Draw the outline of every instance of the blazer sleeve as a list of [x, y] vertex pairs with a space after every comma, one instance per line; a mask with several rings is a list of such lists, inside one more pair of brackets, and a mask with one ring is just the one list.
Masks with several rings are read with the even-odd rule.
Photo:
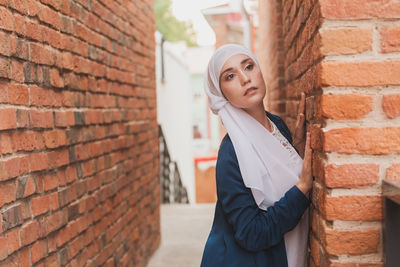
[[267, 249], [279, 243], [282, 239], [284, 234], [294, 228], [298, 223], [309, 204], [309, 199], [295, 186], [286, 192], [284, 196], [265, 211], [258, 207], [249, 188], [245, 187], [240, 171], [232, 142], [224, 140], [221, 144], [216, 169], [217, 195], [222, 207], [225, 217], [233, 229], [236, 242], [244, 249], [251, 251], [257, 251]]

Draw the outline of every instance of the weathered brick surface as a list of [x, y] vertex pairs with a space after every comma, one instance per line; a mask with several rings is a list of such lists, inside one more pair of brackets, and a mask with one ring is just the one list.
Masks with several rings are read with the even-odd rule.
[[[382, 197], [379, 190], [382, 179], [400, 179], [399, 164], [391, 159], [400, 153], [400, 128], [396, 123], [400, 114], [400, 106], [398, 90], [400, 83], [400, 62], [396, 53], [400, 51], [399, 33], [400, 5], [399, 1], [373, 0], [302, 0], [297, 1], [283, 0], [261, 0], [259, 4], [259, 33], [258, 54], [268, 88], [266, 103], [269, 110], [283, 117], [293, 133], [295, 125], [299, 98], [302, 92], [306, 92], [306, 125], [311, 132], [311, 145], [313, 149], [313, 174], [315, 179], [312, 194], [312, 214], [310, 240], [310, 266], [383, 266], [384, 248], [381, 241], [382, 209]], [[372, 255], [369, 262], [362, 260], [366, 254]], [[371, 223], [377, 228], [365, 228]], [[357, 229], [356, 225], [364, 226]]]
[[389, 95], [384, 95], [382, 99], [382, 108], [388, 118], [392, 119], [398, 117], [400, 114], [400, 94], [391, 95], [393, 94]]
[[158, 173], [158, 132], [156, 116], [155, 87], [155, 43], [153, 35], [155, 28], [151, 1], [54, 1], [46, 0], [4, 1], [0, 0], [0, 234], [0, 266], [99, 266], [103, 264], [118, 266], [144, 266], [160, 242], [159, 194]]
[[317, 110], [321, 112], [321, 116], [332, 119], [337, 120], [354, 120], [361, 119], [367, 114], [372, 111], [372, 104], [373, 98], [372, 96], [368, 96], [356, 94], [331, 94], [327, 95], [322, 95], [320, 99], [320, 105]]
[[330, 188], [358, 188], [367, 186], [377, 184], [379, 177], [379, 164], [348, 164], [338, 165], [330, 164], [325, 167], [323, 166], [319, 166], [324, 172], [324, 177], [323, 177], [325, 185]]
[[326, 230], [325, 245], [327, 253], [334, 255], [359, 255], [377, 252], [380, 238], [380, 229], [367, 229], [365, 230]]
[[386, 169], [386, 178], [389, 179], [400, 179], [400, 163], [395, 163]]
[[321, 53], [325, 55], [337, 55], [356, 54], [372, 50], [372, 44], [373, 34], [372, 29], [366, 28], [366, 29], [355, 27], [345, 27], [347, 28], [331, 29], [324, 30], [320, 32], [321, 38]]
[[388, 27], [382, 27], [381, 32], [381, 49], [383, 53], [400, 52], [400, 27], [396, 26], [392, 26]]

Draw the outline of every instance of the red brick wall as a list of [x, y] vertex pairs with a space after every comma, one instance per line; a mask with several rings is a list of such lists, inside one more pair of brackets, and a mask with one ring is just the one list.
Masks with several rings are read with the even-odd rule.
[[43, 0], [9, 1], [0, 0], [0, 223], [0, 266], [43, 266], [82, 266], [85, 262], [90, 266], [99, 266], [103, 264], [123, 266], [144, 266], [160, 242], [158, 158], [158, 133], [156, 117], [154, 49], [154, 21], [151, 1], [53, 1]]
[[[400, 63], [398, 55], [400, 51], [399, 33], [400, 13], [400, 2], [379, 0], [304, 0], [298, 1], [277, 0], [273, 1], [261, 1], [260, 12], [271, 12], [280, 6], [282, 13], [276, 12], [268, 22], [260, 18], [260, 25], [270, 33], [276, 31], [280, 34], [266, 35], [264, 44], [259, 44], [261, 53], [267, 53], [260, 59], [265, 70], [283, 68], [281, 73], [272, 72], [271, 79], [266, 79], [271, 87], [268, 101], [271, 111], [283, 115], [293, 131], [300, 91], [307, 93], [307, 110], [306, 115], [308, 126], [312, 133], [314, 187], [312, 197], [312, 230], [310, 235], [311, 253], [310, 266], [383, 266], [384, 254], [382, 227], [382, 193], [381, 184], [383, 179], [398, 179], [400, 175], [399, 161], [400, 145]], [[276, 98], [274, 91], [284, 90]], [[283, 80], [280, 85], [274, 80]], [[284, 57], [277, 56], [283, 51]], [[283, 103], [281, 108], [275, 103]]]
[[259, 0], [259, 5], [258, 12], [259, 21], [257, 46], [256, 55], [259, 60], [267, 88], [265, 103], [267, 110], [273, 111], [278, 115], [284, 117], [285, 109], [285, 91], [283, 85], [283, 63], [284, 51], [282, 48], [282, 9], [280, 1]]

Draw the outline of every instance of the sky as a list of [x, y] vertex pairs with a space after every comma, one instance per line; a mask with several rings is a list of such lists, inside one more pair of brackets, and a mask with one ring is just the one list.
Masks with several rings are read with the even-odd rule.
[[207, 8], [216, 6], [227, 3], [229, 0], [172, 0], [172, 9], [173, 13], [178, 20], [191, 21], [193, 24], [194, 29], [197, 33], [197, 41], [199, 45], [211, 45], [215, 44], [215, 35], [213, 31], [203, 16], [200, 10]]

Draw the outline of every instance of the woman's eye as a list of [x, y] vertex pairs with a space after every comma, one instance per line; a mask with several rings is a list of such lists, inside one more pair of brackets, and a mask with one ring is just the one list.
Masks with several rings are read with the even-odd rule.
[[225, 78], [225, 80], [230, 80], [235, 76], [232, 74], [228, 74]]
[[248, 64], [250, 65], [247, 65], [245, 69], [250, 70], [252, 70], [254, 66], [253, 64]]

